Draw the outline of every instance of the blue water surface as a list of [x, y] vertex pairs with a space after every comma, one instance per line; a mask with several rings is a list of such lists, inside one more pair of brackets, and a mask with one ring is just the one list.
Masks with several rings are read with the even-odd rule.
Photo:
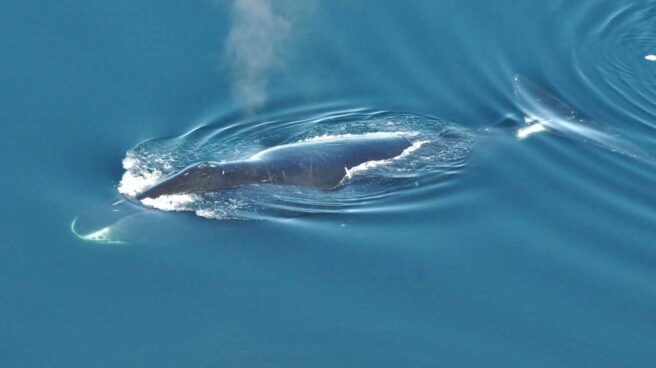
[[[57, 2], [6, 0], [0, 12], [0, 155], [3, 165], [0, 228], [0, 367], [653, 367], [656, 360], [656, 68], [656, 2], [650, 0], [578, 1], [443, 0], [439, 1], [248, 0]], [[235, 157], [269, 147], [324, 135], [382, 132], [413, 132], [431, 142], [404, 160], [372, 170], [333, 193], [250, 187], [228, 197], [210, 197], [186, 211], [162, 211], [126, 202], [126, 213], [113, 210], [126, 174], [135, 173], [125, 159], [140, 158], [137, 174], [173, 171], [198, 159]], [[93, 224], [96, 237], [75, 230], [74, 218]], [[543, 124], [537, 134], [517, 134], [527, 124]]]

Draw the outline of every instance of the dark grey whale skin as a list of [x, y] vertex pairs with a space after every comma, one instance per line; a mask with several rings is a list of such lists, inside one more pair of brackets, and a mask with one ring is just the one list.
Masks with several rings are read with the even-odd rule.
[[155, 198], [164, 195], [213, 192], [256, 183], [283, 185], [305, 186], [328, 189], [337, 187], [350, 169], [368, 161], [383, 160], [395, 157], [411, 146], [411, 141], [400, 135], [364, 135], [357, 137], [339, 138], [304, 142], [279, 146], [262, 151], [246, 160], [226, 162], [202, 162], [191, 166], [137, 195], [136, 199]]

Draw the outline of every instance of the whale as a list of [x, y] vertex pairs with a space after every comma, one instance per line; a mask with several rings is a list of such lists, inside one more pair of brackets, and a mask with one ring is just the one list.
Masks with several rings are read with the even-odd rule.
[[404, 151], [412, 146], [411, 140], [400, 134], [368, 135], [359, 135], [313, 140], [281, 145], [266, 149], [242, 160], [223, 162], [204, 161], [192, 165], [136, 195], [136, 199], [143, 200], [149, 198], [154, 199], [165, 195], [210, 193], [255, 184], [291, 185], [324, 189], [333, 189], [339, 186], [353, 168], [368, 162], [386, 160], [402, 155]]
[[[146, 189], [121, 191], [119, 185], [119, 195], [75, 217], [70, 226], [72, 232], [83, 241], [117, 244], [129, 243], [128, 239], [134, 236], [143, 225], [164, 220], [150, 208], [164, 209], [154, 204], [160, 196], [175, 194], [191, 194], [213, 192], [251, 185], [268, 184], [313, 187], [324, 190], [337, 190], [347, 185], [346, 180], [360, 164], [364, 168], [378, 161], [384, 164], [400, 156], [405, 157], [424, 142], [426, 137], [411, 130], [400, 132], [355, 133], [338, 136], [321, 136], [298, 142], [273, 146], [232, 161], [202, 161], [189, 166]], [[537, 136], [552, 135], [581, 141], [615, 153], [656, 165], [656, 160], [629, 139], [614, 131], [605, 124], [592, 120], [522, 75], [516, 75], [512, 81], [515, 97], [515, 113], [508, 115], [495, 126], [478, 130], [481, 137], [513, 137], [518, 141], [529, 142]], [[448, 132], [442, 132], [436, 139], [449, 138]], [[180, 198], [168, 198], [174, 202]], [[413, 137], [414, 143], [406, 137]]]
[[[137, 195], [136, 199], [156, 198], [163, 195], [208, 193], [254, 184], [267, 184], [305, 186], [323, 189], [335, 189], [354, 167], [372, 161], [386, 160], [400, 155], [413, 144], [401, 133], [383, 134], [365, 134], [340, 136], [285, 144], [266, 149], [246, 159], [227, 162], [202, 162], [192, 165]], [[513, 87], [519, 109], [525, 116], [523, 120], [526, 125], [519, 128], [511, 127], [519, 141], [540, 132], [549, 132], [590, 143], [608, 150], [639, 159], [653, 162], [653, 158], [632, 142], [599, 123], [584, 117], [572, 107], [546, 91], [524, 76], [516, 75], [513, 79]]]

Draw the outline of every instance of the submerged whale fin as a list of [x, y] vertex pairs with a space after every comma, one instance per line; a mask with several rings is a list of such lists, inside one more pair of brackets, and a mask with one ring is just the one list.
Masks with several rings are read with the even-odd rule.
[[71, 230], [76, 236], [82, 240], [102, 243], [119, 244], [125, 243], [117, 238], [114, 234], [118, 225], [128, 219], [145, 212], [144, 208], [125, 198], [117, 198], [109, 202], [94, 208], [76, 217], [71, 224]]
[[525, 116], [524, 121], [528, 125], [517, 130], [517, 138], [522, 139], [539, 132], [547, 131], [571, 138], [591, 143], [599, 147], [631, 157], [647, 161], [654, 161], [652, 157], [631, 141], [599, 123], [583, 116], [573, 108], [541, 88], [524, 76], [516, 75], [513, 80], [514, 93], [519, 107]]

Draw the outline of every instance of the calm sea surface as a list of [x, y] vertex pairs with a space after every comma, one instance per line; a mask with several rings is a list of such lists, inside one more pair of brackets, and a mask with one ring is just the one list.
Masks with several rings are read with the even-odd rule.
[[[656, 102], [656, 1], [360, 0], [43, 1], [6, 0], [0, 8], [0, 155], [3, 165], [0, 222], [0, 367], [653, 367], [656, 363]], [[418, 148], [397, 160], [357, 171], [335, 191], [260, 185], [161, 205], [163, 211], [119, 201], [198, 160], [238, 159], [280, 144], [358, 134], [406, 134]]]

